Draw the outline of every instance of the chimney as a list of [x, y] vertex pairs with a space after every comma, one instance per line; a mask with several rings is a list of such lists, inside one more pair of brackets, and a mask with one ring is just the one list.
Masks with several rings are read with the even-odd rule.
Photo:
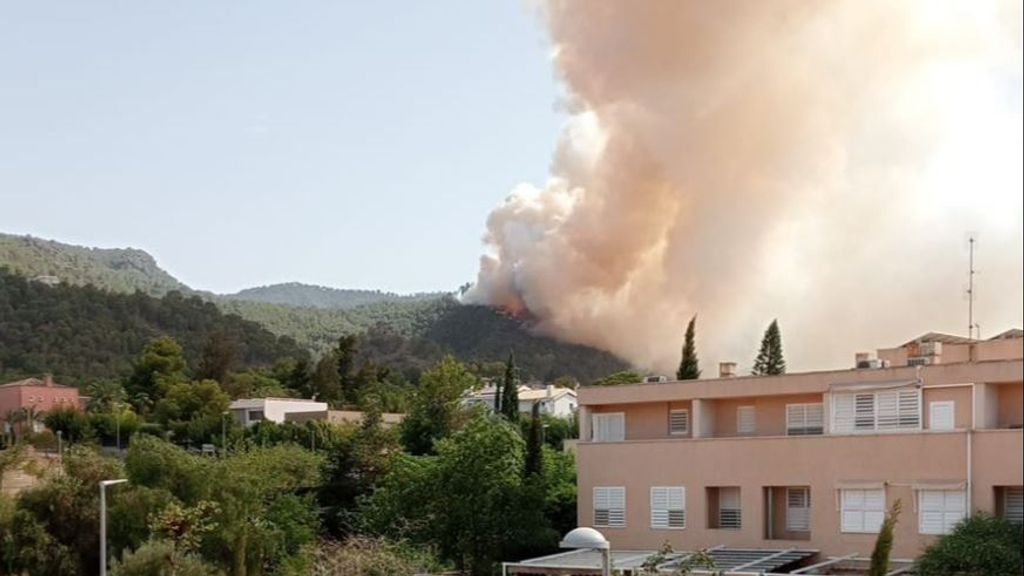
[[552, 398], [554, 393], [554, 385], [550, 384], [549, 383], [546, 387], [546, 394], [547, 398]]
[[871, 357], [871, 354], [867, 352], [857, 352], [855, 355], [855, 367], [859, 368], [866, 367]]
[[719, 378], [728, 378], [736, 376], [736, 362], [719, 362]]
[[53, 377], [51, 373], [45, 373], [44, 376], [44, 386], [49, 387], [53, 387], [54, 385]]

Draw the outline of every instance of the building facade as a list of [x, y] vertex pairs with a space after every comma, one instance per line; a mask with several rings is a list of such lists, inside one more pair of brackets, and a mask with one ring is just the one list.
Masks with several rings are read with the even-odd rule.
[[[540, 413], [562, 418], [570, 418], [577, 410], [577, 392], [573, 389], [549, 385], [539, 388], [532, 388], [521, 384], [518, 389], [519, 409], [520, 414], [531, 414], [534, 404], [538, 404]], [[464, 406], [481, 406], [489, 410], [494, 410], [495, 386], [487, 386], [480, 389], [467, 393], [462, 402]]]
[[43, 429], [41, 418], [47, 412], [57, 408], [82, 409], [82, 399], [77, 388], [56, 383], [50, 375], [44, 375], [43, 378], [29, 378], [0, 385], [0, 418], [3, 422], [3, 432], [8, 433], [28, 427], [37, 432]]
[[944, 335], [930, 334], [897, 348], [878, 351], [877, 358], [857, 354], [856, 369], [756, 377], [737, 377], [724, 365], [722, 378], [580, 389], [581, 432], [578, 447], [578, 525], [598, 527], [616, 549], [651, 550], [667, 541], [680, 550], [714, 547], [817, 549], [824, 555], [869, 554], [886, 510], [899, 500], [903, 507], [895, 538], [894, 557], [911, 558], [972, 511], [983, 510], [1021, 522], [1024, 403], [1024, 347], [1020, 336], [978, 341], [932, 343]]
[[247, 427], [252, 426], [263, 420], [271, 421], [279, 424], [285, 422], [287, 415], [305, 413], [326, 413], [328, 409], [328, 403], [305, 399], [281, 398], [253, 398], [251, 399], [240, 399], [232, 401], [229, 407], [229, 411], [237, 422]]

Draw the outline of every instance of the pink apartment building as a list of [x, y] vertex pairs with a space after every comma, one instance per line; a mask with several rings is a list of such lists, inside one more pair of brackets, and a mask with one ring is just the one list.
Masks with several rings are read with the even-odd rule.
[[599, 529], [617, 550], [654, 550], [667, 540], [677, 551], [713, 547], [817, 550], [821, 556], [869, 555], [886, 509], [899, 499], [904, 507], [895, 537], [894, 558], [911, 558], [972, 511], [985, 511], [1022, 521], [1024, 390], [1024, 340], [1019, 329], [982, 342], [932, 333], [897, 348], [879, 350], [876, 358], [858, 353], [854, 369], [759, 377], [733, 376], [735, 365], [723, 364], [720, 378], [580, 389], [581, 440], [578, 446], [578, 524]]
[[[3, 433], [9, 432], [13, 423], [6, 420], [14, 417], [16, 410], [31, 409], [35, 414], [40, 415], [55, 408], [64, 407], [81, 408], [81, 400], [79, 390], [74, 387], [57, 384], [50, 375], [46, 375], [42, 378], [29, 378], [0, 385], [0, 421], [3, 421]], [[41, 422], [32, 422], [35, 431], [43, 430]]]

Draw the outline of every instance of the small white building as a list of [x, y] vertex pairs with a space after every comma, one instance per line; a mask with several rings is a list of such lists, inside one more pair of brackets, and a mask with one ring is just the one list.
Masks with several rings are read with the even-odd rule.
[[252, 399], [239, 399], [231, 402], [229, 409], [236, 421], [247, 427], [254, 425], [259, 421], [268, 420], [277, 423], [284, 423], [288, 414], [315, 412], [325, 412], [329, 409], [327, 403], [308, 399], [276, 398], [254, 398]]
[[[577, 392], [572, 389], [548, 385], [543, 388], [533, 388], [523, 385], [518, 386], [519, 410], [521, 414], [531, 414], [534, 403], [539, 403], [541, 414], [547, 414], [553, 416], [566, 418], [570, 417], [575, 413], [577, 405]], [[494, 406], [495, 386], [489, 385], [469, 393], [463, 399], [463, 406], [483, 406], [489, 410], [493, 410]]]

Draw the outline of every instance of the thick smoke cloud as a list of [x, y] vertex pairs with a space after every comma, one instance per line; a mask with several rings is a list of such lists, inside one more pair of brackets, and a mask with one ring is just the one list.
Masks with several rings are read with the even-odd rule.
[[677, 361], [685, 321], [698, 314], [698, 343], [706, 373], [718, 359], [750, 364], [763, 328], [778, 317], [790, 366], [797, 368], [846, 366], [856, 350], [892, 346], [930, 329], [966, 334], [966, 232], [979, 233], [977, 320], [988, 335], [1022, 322], [1022, 197], [1021, 11], [1018, 3], [863, 0], [681, 1], [572, 0], [549, 2], [539, 9], [553, 41], [553, 63], [566, 88], [566, 109], [571, 111], [552, 162], [550, 180], [541, 187], [523, 183], [489, 216], [479, 276], [467, 299], [532, 313], [540, 330], [564, 339], [606, 348], [643, 367], [670, 371]]

